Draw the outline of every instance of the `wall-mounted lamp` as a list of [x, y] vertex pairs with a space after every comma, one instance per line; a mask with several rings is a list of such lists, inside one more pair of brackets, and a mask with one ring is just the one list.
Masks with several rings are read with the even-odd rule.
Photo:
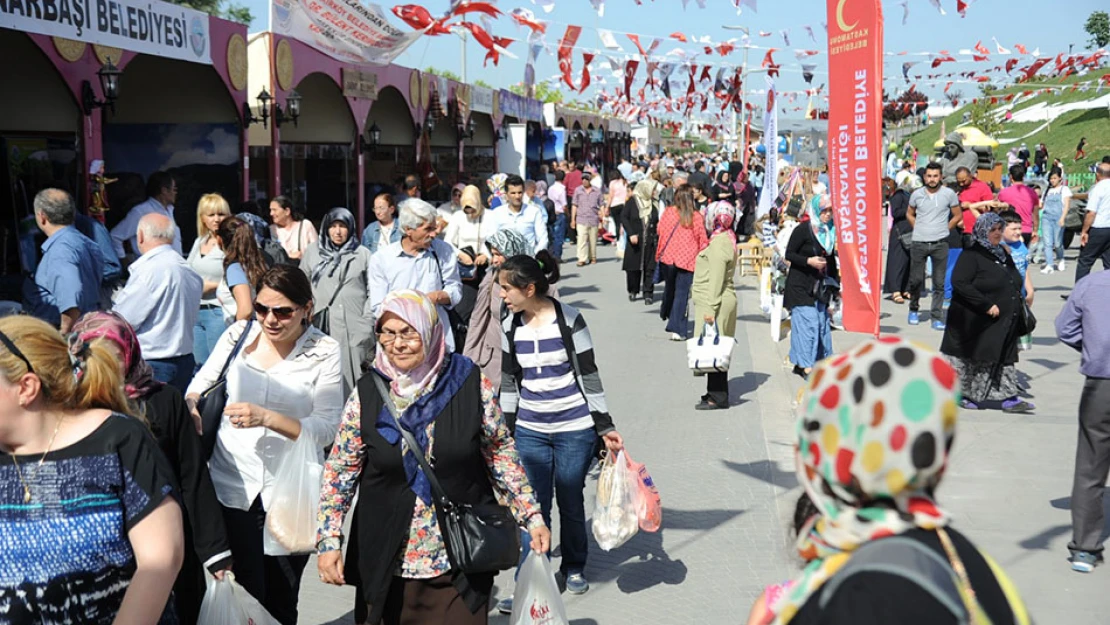
[[476, 123], [474, 118], [470, 118], [465, 124], [460, 121], [457, 127], [457, 131], [460, 138], [472, 139], [476, 130]]
[[89, 81], [83, 81], [81, 86], [83, 110], [86, 116], [90, 116], [95, 109], [107, 106], [114, 112], [114, 102], [119, 96], [119, 78], [122, 73], [112, 62], [110, 56], [97, 72], [102, 92], [105, 98], [103, 101], [97, 100], [93, 89]]
[[291, 90], [287, 96], [286, 105], [284, 111], [280, 105], [275, 103], [274, 122], [277, 127], [288, 121], [292, 121], [295, 127], [298, 127], [298, 122], [301, 112], [301, 102], [302, 98], [296, 90]]
[[371, 126], [367, 131], [367, 139], [362, 143], [361, 148], [363, 152], [371, 152], [379, 146], [381, 142], [381, 129], [373, 122]]
[[437, 121], [433, 115], [430, 114], [426, 116], [424, 123], [424, 128], [427, 132], [431, 133], [436, 128]]
[[260, 122], [265, 129], [269, 118], [270, 104], [272, 98], [264, 86], [262, 90], [257, 97], [259, 117], [255, 117], [247, 101], [242, 104], [243, 124], [243, 128], [249, 128], [250, 124]]

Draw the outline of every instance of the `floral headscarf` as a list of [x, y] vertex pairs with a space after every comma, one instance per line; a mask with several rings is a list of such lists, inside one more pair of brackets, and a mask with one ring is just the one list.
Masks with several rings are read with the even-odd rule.
[[103, 339], [113, 343], [121, 355], [121, 363], [124, 376], [125, 391], [130, 399], [143, 399], [160, 389], [164, 385], [155, 379], [151, 366], [143, 359], [137, 335], [131, 325], [117, 312], [88, 312], [80, 318], [72, 328], [70, 344], [71, 352], [77, 351], [79, 345], [86, 344], [96, 339]]
[[398, 399], [398, 408], [402, 409], [433, 388], [443, 364], [446, 352], [445, 331], [434, 303], [423, 293], [413, 290], [402, 290], [389, 293], [384, 300], [376, 329], [380, 331], [383, 319], [391, 313], [415, 329], [420, 335], [423, 346], [424, 361], [408, 372], [397, 369], [388, 358], [387, 349], [378, 348], [373, 367], [391, 380], [391, 389]]
[[531, 245], [519, 232], [512, 228], [505, 228], [498, 231], [486, 239], [485, 244], [491, 251], [495, 249], [501, 253], [505, 258], [510, 258], [514, 256], [521, 255], [534, 256], [534, 251]]
[[491, 207], [496, 207], [505, 202], [505, 183], [507, 179], [507, 174], [501, 173], [494, 173], [487, 181], [487, 186], [489, 191], [496, 200], [496, 204], [491, 201]]
[[[329, 278], [333, 276], [345, 256], [356, 253], [361, 243], [355, 233], [357, 232], [354, 215], [347, 209], [342, 207], [338, 207], [330, 210], [321, 222], [320, 233], [317, 243], [320, 257], [319, 262], [311, 270], [311, 280], [313, 285], [317, 284], [326, 271]], [[348, 239], [341, 245], [337, 245], [332, 241], [328, 231], [335, 222], [343, 223], [348, 231]]]
[[807, 206], [810, 226], [816, 239], [826, 253], [831, 254], [836, 250], [836, 242], [835, 219], [825, 224], [820, 218], [820, 212], [832, 207], [830, 195], [825, 194], [813, 196]]
[[820, 362], [811, 374], [797, 423], [796, 470], [800, 482], [821, 513], [799, 532], [798, 551], [809, 564], [773, 608], [779, 625], [789, 622], [815, 591], [846, 563], [852, 552], [866, 542], [917, 528], [932, 529], [948, 525], [950, 517], [933, 499], [933, 493], [943, 477], [956, 428], [959, 385], [954, 368], [942, 357], [928, 348], [891, 335], [869, 341], [852, 350]]
[[735, 210], [731, 203], [724, 201], [718, 201], [711, 204], [707, 207], [707, 220], [710, 225], [713, 237], [722, 232], [727, 232], [735, 245], [736, 240], [736, 235], [732, 228], [735, 218]]
[[991, 212], [985, 212], [976, 220], [973, 231], [974, 240], [992, 253], [1000, 262], [1005, 262], [1007, 255], [1006, 250], [999, 244], [992, 244], [989, 239], [989, 234], [991, 230], [1000, 224], [1005, 227], [1004, 221], [998, 214]]

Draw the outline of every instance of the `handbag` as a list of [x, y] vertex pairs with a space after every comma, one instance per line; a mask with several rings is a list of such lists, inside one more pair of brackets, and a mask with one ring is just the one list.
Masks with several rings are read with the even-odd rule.
[[1031, 335], [1035, 329], [1037, 324], [1037, 320], [1031, 308], [1026, 301], [1022, 300], [1021, 319], [1020, 317], [1021, 330], [1018, 336], [1024, 336]]
[[496, 504], [474, 505], [453, 502], [447, 495], [414, 437], [400, 422], [396, 407], [382, 378], [378, 375], [371, 373], [378, 392], [394, 420], [411, 453], [415, 457], [429, 482], [433, 492], [434, 504], [439, 513], [440, 528], [445, 540], [449, 560], [454, 568], [465, 574], [481, 574], [494, 573], [516, 567], [520, 556], [520, 530], [508, 507]]
[[[447, 318], [454, 342], [456, 351], [461, 350], [462, 346], [465, 345], [469, 326], [469, 321], [463, 318], [455, 308], [446, 308]], [[446, 289], [446, 285], [442, 267], [439, 260], [438, 255], [435, 251], [434, 246], [430, 246], [428, 249], [436, 263], [439, 274], [441, 284], [441, 288]]]
[[[664, 278], [662, 271], [662, 267], [663, 263], [660, 261], [656, 263], [653, 271], [652, 282], [654, 285], [663, 282]], [[661, 259], [681, 222], [676, 221], [675, 225], [668, 237], [662, 249], [659, 254], [659, 258]]]
[[[695, 376], [718, 372], [728, 372], [732, 351], [735, 345], [735, 338], [726, 336], [721, 336], [715, 322], [711, 324], [704, 324], [701, 336], [686, 340], [688, 366]], [[713, 333], [708, 333], [711, 328]]]
[[201, 416], [202, 434], [202, 450], [206, 459], [210, 459], [215, 446], [217, 433], [228, 400], [226, 376], [230, 366], [237, 356], [245, 343], [254, 319], [248, 319], [243, 331], [226, 360], [215, 383], [202, 393], [197, 402], [197, 410]]
[[899, 242], [904, 249], [908, 251], [912, 248], [912, 239], [913, 233], [912, 229], [898, 235]]

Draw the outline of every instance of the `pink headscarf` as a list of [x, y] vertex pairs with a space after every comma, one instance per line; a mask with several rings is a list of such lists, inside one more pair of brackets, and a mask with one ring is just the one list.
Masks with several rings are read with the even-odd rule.
[[732, 228], [735, 218], [735, 210], [731, 203], [722, 200], [710, 204], [707, 208], [708, 220], [712, 228], [712, 237], [723, 232], [728, 234], [734, 245], [736, 242], [736, 235]]
[[104, 339], [113, 343], [120, 353], [126, 394], [132, 399], [143, 399], [159, 389], [164, 385], [154, 379], [153, 369], [142, 357], [140, 344], [132, 327], [122, 316], [114, 312], [90, 312], [82, 316], [72, 328], [70, 347], [72, 352], [78, 351], [81, 344], [86, 344], [96, 339]]
[[442, 369], [446, 354], [445, 329], [440, 320], [436, 306], [425, 294], [414, 290], [402, 290], [389, 293], [383, 302], [381, 315], [378, 320], [377, 329], [381, 330], [382, 320], [391, 313], [418, 332], [422, 340], [424, 360], [410, 371], [404, 372], [395, 367], [390, 361], [384, 347], [378, 348], [373, 367], [391, 379], [391, 390], [403, 403], [410, 404], [424, 394], [432, 390]]

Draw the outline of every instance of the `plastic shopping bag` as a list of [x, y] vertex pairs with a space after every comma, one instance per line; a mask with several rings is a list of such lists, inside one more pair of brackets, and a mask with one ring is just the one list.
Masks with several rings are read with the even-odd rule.
[[315, 552], [316, 542], [317, 516], [322, 478], [322, 451], [309, 435], [301, 435], [294, 443], [283, 460], [275, 476], [275, 485], [266, 516], [266, 527], [270, 535], [280, 546], [292, 553]]
[[513, 607], [509, 623], [513, 625], [570, 625], [555, 579], [552, 567], [547, 557], [532, 550], [520, 568], [513, 597]]
[[769, 267], [762, 267], [760, 275], [760, 307], [762, 312], [766, 314], [770, 314], [772, 307], [772, 279], [773, 269]]
[[783, 302], [784, 296], [776, 294], [772, 296], [772, 304], [770, 320], [770, 331], [772, 340], [776, 342], [780, 341], [782, 337], [782, 327], [784, 315]]
[[222, 581], [208, 576], [207, 589], [200, 608], [198, 623], [205, 625], [280, 625], [251, 594], [236, 582], [233, 573], [227, 572]]
[[631, 457], [626, 455], [630, 472], [633, 476], [636, 501], [637, 517], [640, 530], [651, 533], [659, 530], [661, 526], [661, 497], [653, 481], [644, 464], [635, 462]]
[[639, 525], [635, 494], [636, 477], [631, 473], [623, 450], [614, 458], [611, 453], [605, 457], [598, 481], [597, 499], [592, 522], [593, 533], [600, 547], [606, 552], [618, 547], [628, 541], [639, 529]]

